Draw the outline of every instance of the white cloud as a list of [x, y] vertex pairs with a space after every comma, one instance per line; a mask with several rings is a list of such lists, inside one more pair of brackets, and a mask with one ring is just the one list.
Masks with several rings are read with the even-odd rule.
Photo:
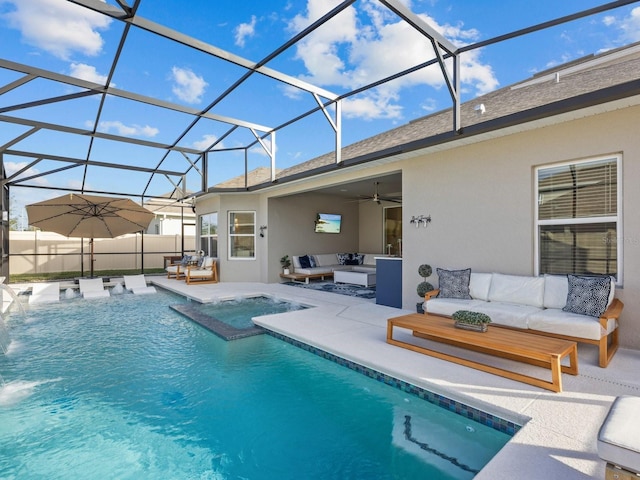
[[193, 104], [199, 103], [204, 92], [208, 84], [202, 77], [197, 75], [192, 71], [190, 69], [177, 67], [172, 68], [171, 80], [175, 82], [172, 88], [173, 93], [180, 99], [188, 103]]
[[[107, 81], [107, 76], [99, 74], [94, 66], [89, 65], [81, 63], [71, 63], [70, 68], [70, 75], [77, 78], [88, 81], [103, 85], [105, 85]], [[109, 86], [116, 86], [113, 83]]]
[[115, 131], [118, 135], [127, 136], [154, 137], [159, 133], [159, 129], [145, 125], [146, 126], [134, 125], [128, 126], [119, 121], [101, 121], [99, 124], [99, 130], [103, 132]]
[[[354, 89], [412, 67], [435, 57], [431, 44], [423, 35], [380, 4], [364, 1], [366, 18], [358, 18], [355, 8], [349, 7], [296, 45], [296, 57], [304, 63], [307, 73], [300, 77], [311, 83], [329, 88], [336, 87]], [[428, 85], [439, 90], [446, 84], [441, 71], [436, 64], [369, 91], [355, 99], [350, 99], [343, 104], [345, 115], [369, 119], [402, 117], [401, 94], [402, 90], [421, 85]], [[482, 62], [479, 50], [465, 53], [461, 58], [461, 80], [465, 88], [472, 88], [476, 94], [483, 94], [493, 90], [499, 85], [491, 66]], [[422, 14], [421, 19], [456, 45], [463, 45], [479, 38], [479, 32], [474, 29], [464, 29], [462, 24], [454, 25], [440, 25], [430, 16]], [[290, 23], [289, 28], [297, 33], [310, 24], [340, 2], [335, 0], [328, 4], [327, 0], [308, 0], [306, 14], [296, 16]]]
[[629, 13], [631, 14], [620, 22], [620, 27], [623, 31], [623, 35], [626, 41], [633, 42], [640, 41], [640, 7], [636, 7]]
[[[9, 161], [4, 163], [8, 177], [14, 174], [23, 168], [28, 164], [25, 162], [13, 162]], [[26, 170], [20, 174], [19, 178], [23, 178], [33, 176], [39, 174], [40, 172], [38, 169], [31, 167]], [[42, 186], [46, 186], [50, 183], [43, 177], [39, 177], [29, 181], [30, 183]]]
[[[203, 151], [207, 149], [218, 140], [218, 136], [211, 134], [206, 134], [208, 135], [203, 135], [202, 139], [193, 143], [193, 148]], [[214, 149], [223, 149], [224, 147], [223, 142], [217, 143]]]
[[8, 0], [16, 9], [4, 15], [11, 27], [20, 31], [24, 42], [35, 47], [45, 50], [57, 57], [67, 61], [72, 53], [79, 53], [90, 56], [96, 56], [101, 52], [104, 42], [99, 31], [107, 29], [111, 22], [108, 17], [67, 1], [53, 0]]
[[608, 15], [603, 18], [602, 22], [605, 26], [619, 31], [619, 37], [616, 42], [625, 44], [640, 41], [640, 7], [636, 7], [631, 10], [627, 16], [620, 18], [612, 15]]
[[248, 37], [253, 37], [255, 33], [255, 28], [257, 20], [255, 15], [251, 17], [251, 23], [242, 23], [236, 27], [235, 32], [235, 44], [241, 47], [245, 47], [245, 39]]

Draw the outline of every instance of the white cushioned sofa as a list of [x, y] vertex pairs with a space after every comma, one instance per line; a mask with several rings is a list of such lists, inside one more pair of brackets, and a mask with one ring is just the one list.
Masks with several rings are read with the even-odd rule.
[[[539, 277], [508, 275], [497, 273], [477, 273], [466, 270], [449, 271], [438, 269], [440, 289], [426, 293], [423, 308], [425, 313], [448, 316], [459, 310], [469, 310], [487, 314], [494, 324], [510, 328], [525, 329], [534, 333], [599, 345], [599, 366], [606, 367], [618, 348], [618, 320], [623, 307], [622, 301], [615, 298], [615, 284], [611, 277], [593, 277], [566, 275], [547, 275]], [[465, 276], [453, 280], [453, 291], [447, 277], [452, 273], [459, 276], [459, 272], [468, 272], [467, 289], [465, 290]]]
[[[309, 275], [332, 274], [337, 271], [362, 272], [362, 282], [355, 278], [352, 281], [369, 287], [372, 276], [370, 274], [376, 272], [376, 262], [375, 257], [384, 256], [380, 254], [358, 253], [354, 254], [338, 253], [327, 253], [329, 254], [297, 255], [292, 255], [293, 273], [301, 275]], [[313, 263], [308, 264], [309, 260]]]

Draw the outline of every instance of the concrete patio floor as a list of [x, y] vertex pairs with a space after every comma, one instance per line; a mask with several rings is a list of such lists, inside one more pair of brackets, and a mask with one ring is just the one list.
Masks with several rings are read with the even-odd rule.
[[[579, 376], [563, 374], [563, 392], [556, 393], [386, 344], [386, 320], [391, 317], [414, 312], [376, 305], [375, 301], [276, 284], [246, 283], [228, 283], [193, 285], [160, 277], [147, 277], [153, 284], [202, 302], [248, 295], [265, 294], [314, 306], [310, 309], [261, 317], [255, 322], [261, 326], [426, 389], [517, 423], [524, 426], [475, 478], [480, 479], [570, 479], [605, 478], [605, 462], [598, 457], [596, 446], [597, 432], [613, 400], [620, 395], [640, 395], [640, 351], [621, 348], [607, 369], [597, 366], [597, 347], [589, 345], [579, 345]], [[548, 379], [550, 371], [492, 357], [491, 362]]]

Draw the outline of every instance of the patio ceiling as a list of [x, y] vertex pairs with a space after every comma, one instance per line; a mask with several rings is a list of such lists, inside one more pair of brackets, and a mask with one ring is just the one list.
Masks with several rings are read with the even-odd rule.
[[[214, 16], [217, 2], [210, 2], [210, 11], [191, 11], [187, 22], [156, 14], [160, 6], [150, 0], [137, 0], [131, 3], [124, 0], [59, 0], [91, 12], [113, 25], [105, 36], [104, 52], [99, 69], [105, 73], [102, 83], [55, 71], [41, 56], [14, 58], [10, 48], [3, 48], [0, 60], [0, 158], [5, 186], [130, 196], [144, 200], [165, 197], [168, 191], [178, 201], [210, 191], [250, 190], [288, 181], [281, 173], [292, 167], [291, 161], [279, 158], [279, 140], [301, 135], [313, 144], [318, 156], [332, 150], [335, 163], [340, 164], [343, 144], [359, 140], [357, 130], [344, 128], [341, 108], [343, 101], [429, 67], [439, 71], [453, 111], [451, 132], [460, 131], [462, 94], [460, 84], [462, 54], [639, 1], [617, 1], [462, 47], [454, 44], [397, 0], [378, 0], [387, 10], [416, 30], [431, 48], [432, 56], [387, 77], [369, 77], [364, 85], [329, 90], [308, 81], [288, 63], [293, 48], [318, 30], [333, 28], [337, 17], [348, 8], [367, 9], [365, 0], [347, 0], [329, 8], [314, 21], [276, 45], [271, 39], [260, 46], [260, 58], [245, 59], [213, 33], [204, 39], [191, 36], [188, 22], [201, 23]], [[145, 78], [161, 75], [179, 58], [208, 71], [212, 80], [201, 108], [151, 89]], [[147, 135], [151, 119], [164, 123], [162, 131]], [[132, 62], [136, 64], [139, 75], [131, 82], [128, 69]], [[241, 177], [241, 185], [224, 186], [225, 180]], [[8, 163], [22, 166], [14, 171], [5, 171]], [[250, 176], [248, 172], [261, 170], [265, 175]], [[122, 119], [122, 125], [113, 125], [112, 118]], [[287, 110], [276, 107], [287, 101]]]

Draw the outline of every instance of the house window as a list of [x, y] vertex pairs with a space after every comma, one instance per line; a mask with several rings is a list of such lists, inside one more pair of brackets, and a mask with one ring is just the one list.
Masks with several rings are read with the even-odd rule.
[[218, 257], [218, 212], [214, 212], [200, 216], [199, 222], [200, 240], [200, 249], [204, 251], [207, 256]]
[[617, 241], [621, 236], [621, 159], [618, 155], [536, 168], [536, 221], [537, 225], [536, 252], [538, 274], [611, 274], [621, 283], [622, 242]]
[[229, 211], [229, 259], [255, 259], [256, 228], [255, 227], [255, 212], [251, 211]]

